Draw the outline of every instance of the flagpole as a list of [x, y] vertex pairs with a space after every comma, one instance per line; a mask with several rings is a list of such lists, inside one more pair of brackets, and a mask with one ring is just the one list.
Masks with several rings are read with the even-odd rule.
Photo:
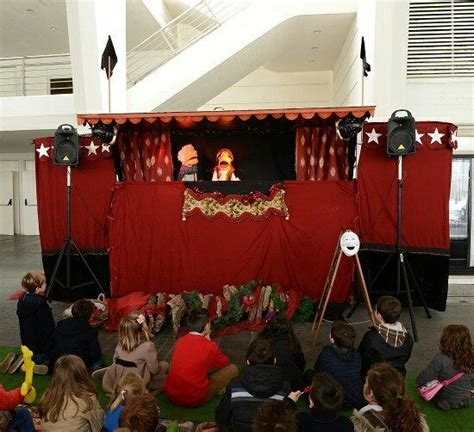
[[111, 72], [111, 58], [112, 57], [108, 56], [108, 75], [107, 73], [108, 81], [108, 108], [110, 114], [111, 112], [111, 84], [110, 80]]
[[361, 77], [362, 81], [361, 85], [362, 87], [362, 92], [361, 97], [362, 101], [361, 105], [364, 106], [364, 86], [365, 76], [364, 71], [365, 73], [364, 64], [364, 60], [362, 60], [362, 73]]

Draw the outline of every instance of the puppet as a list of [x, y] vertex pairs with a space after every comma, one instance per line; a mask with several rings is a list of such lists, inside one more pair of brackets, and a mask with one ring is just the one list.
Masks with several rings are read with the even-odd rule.
[[187, 181], [197, 181], [198, 157], [196, 149], [194, 148], [192, 144], [187, 144], [182, 147], [178, 153], [178, 159], [181, 163], [180, 170], [178, 174], [178, 180]]
[[216, 156], [216, 165], [213, 171], [212, 181], [240, 181], [239, 177], [236, 177], [234, 173], [235, 169], [233, 165], [234, 158], [231, 150], [225, 148], [221, 148], [218, 152]]
[[160, 331], [164, 323], [166, 315], [166, 297], [164, 293], [159, 293], [155, 295], [151, 295], [147, 303], [140, 310], [146, 318], [148, 327], [150, 331], [152, 336]]

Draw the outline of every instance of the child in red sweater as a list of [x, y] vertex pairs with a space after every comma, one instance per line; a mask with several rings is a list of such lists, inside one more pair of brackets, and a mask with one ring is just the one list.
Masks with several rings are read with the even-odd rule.
[[[174, 404], [182, 406], [200, 406], [217, 394], [223, 391], [233, 378], [238, 377], [238, 370], [236, 366], [231, 364], [227, 356], [221, 351], [216, 343], [210, 340], [210, 326], [208, 310], [202, 308], [198, 308], [191, 311], [188, 317], [188, 325], [190, 332], [177, 341], [171, 360], [170, 370], [165, 385], [165, 394]], [[210, 373], [211, 369], [217, 369], [217, 371]]]

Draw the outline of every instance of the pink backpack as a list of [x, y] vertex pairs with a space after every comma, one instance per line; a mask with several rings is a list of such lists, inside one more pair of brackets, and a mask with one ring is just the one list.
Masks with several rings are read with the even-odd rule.
[[437, 393], [444, 387], [460, 379], [465, 373], [459, 373], [451, 378], [444, 381], [434, 380], [431, 381], [422, 386], [418, 387], [418, 391], [420, 395], [424, 400], [428, 401], [432, 400]]

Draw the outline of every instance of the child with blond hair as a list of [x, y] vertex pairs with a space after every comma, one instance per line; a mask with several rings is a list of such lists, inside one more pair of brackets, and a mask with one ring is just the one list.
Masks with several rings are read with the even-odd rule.
[[[36, 364], [48, 364], [47, 347], [48, 343], [55, 329], [55, 324], [51, 310], [44, 295], [46, 286], [43, 274], [35, 272], [29, 272], [22, 278], [22, 286], [25, 292], [19, 299], [17, 305], [17, 314], [19, 322], [21, 341], [22, 345], [26, 346], [34, 353], [33, 360]], [[10, 374], [14, 372], [22, 365], [22, 355], [15, 360], [9, 370]], [[45, 371], [47, 374], [47, 367]]]
[[114, 432], [118, 427], [121, 414], [127, 404], [133, 396], [148, 393], [142, 379], [137, 373], [129, 373], [118, 380], [114, 386], [114, 392], [107, 409], [104, 420], [104, 426], [103, 428], [104, 432]]
[[115, 350], [113, 358], [113, 364], [106, 370], [102, 380], [103, 388], [105, 393], [111, 395], [115, 384], [122, 377], [130, 373], [136, 373], [142, 378], [145, 386], [150, 392], [159, 392], [163, 389], [165, 379], [169, 369], [169, 364], [163, 361], [159, 363], [155, 345], [150, 339], [150, 333], [146, 323], [145, 316], [135, 310], [123, 318], [120, 323], [118, 334], [118, 344]]

